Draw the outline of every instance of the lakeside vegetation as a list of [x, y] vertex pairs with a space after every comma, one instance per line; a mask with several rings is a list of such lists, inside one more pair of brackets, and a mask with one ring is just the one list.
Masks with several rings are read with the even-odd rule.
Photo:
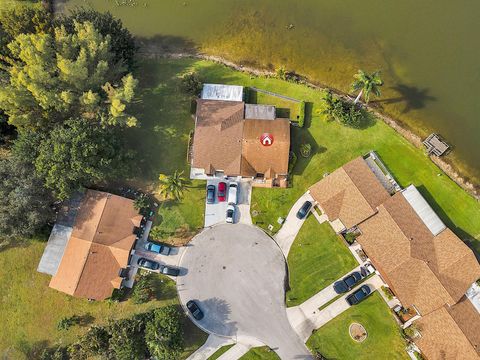
[[[400, 359], [409, 359], [405, 349], [406, 343], [401, 334], [401, 330], [392, 315], [389, 308], [378, 293], [376, 291], [365, 300], [359, 304], [351, 307], [341, 314], [314, 332], [308, 340], [306, 344], [312, 352], [318, 352], [328, 359], [362, 360], [382, 358], [399, 360]], [[366, 339], [362, 342], [357, 342], [352, 339], [349, 333], [349, 325], [355, 322], [364, 326], [368, 335]]]
[[348, 249], [334, 232], [328, 222], [320, 224], [311, 213], [304, 223], [293, 243], [287, 258], [289, 273], [289, 284], [290, 288], [286, 295], [286, 301], [288, 307], [299, 305], [344, 275], [357, 266], [357, 262]]

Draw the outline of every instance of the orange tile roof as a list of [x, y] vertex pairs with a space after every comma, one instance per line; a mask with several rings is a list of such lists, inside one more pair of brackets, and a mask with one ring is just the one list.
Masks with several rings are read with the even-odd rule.
[[110, 297], [114, 287], [119, 288], [121, 280], [118, 276], [119, 269], [127, 267], [130, 253], [136, 237], [133, 233], [134, 228], [139, 222], [138, 212], [134, 209], [132, 200], [103, 192], [88, 190], [85, 195], [76, 218], [72, 233], [67, 245], [57, 272], [50, 281], [50, 287], [74, 296], [79, 297], [100, 300]]
[[414, 341], [428, 360], [478, 360], [479, 356], [461, 329], [444, 306], [418, 320], [416, 322], [422, 336]]
[[474, 281], [480, 277], [480, 266], [473, 253], [465, 244], [448, 229], [434, 237], [421, 220], [401, 193], [397, 193], [380, 206], [377, 214], [359, 225], [362, 235], [358, 237], [358, 241], [366, 252], [382, 270], [397, 296], [405, 306], [413, 305], [424, 315], [429, 313], [446, 304], [453, 305], [459, 300]]
[[368, 166], [362, 157], [359, 157], [346, 164], [312, 186], [310, 190], [312, 197], [316, 200], [327, 215], [330, 221], [338, 219], [348, 228], [353, 227], [376, 213], [376, 208], [390, 197], [388, 193]]

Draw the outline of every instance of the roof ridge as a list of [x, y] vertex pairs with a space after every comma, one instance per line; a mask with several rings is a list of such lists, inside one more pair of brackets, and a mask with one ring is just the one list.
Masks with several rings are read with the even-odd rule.
[[[77, 280], [73, 294], [76, 292], [81, 278], [82, 278], [83, 272], [84, 272], [86, 263], [90, 255], [90, 250], [95, 239], [97, 232], [99, 226], [109, 198], [112, 194], [108, 194], [103, 192], [98, 191], [99, 193], [103, 193], [106, 194], [106, 200], [104, 205], [102, 209], [102, 212], [99, 218], [99, 221], [96, 226], [95, 229], [94, 235], [91, 242], [87, 240], [90, 244], [87, 255], [83, 263], [81, 272], [79, 273], [78, 280]], [[86, 241], [84, 238], [80, 240]], [[96, 244], [103, 245], [103, 244], [96, 243]], [[91, 191], [93, 190], [89, 190], [87, 191]]]
[[[351, 177], [349, 173], [344, 167], [346, 165], [344, 165], [341, 167], [342, 169], [348, 177], [355, 188], [357, 190], [368, 205], [374, 212], [378, 212], [378, 208], [373, 208], [369, 201], [366, 198], [360, 189], [356, 184], [352, 177]], [[353, 161], [356, 159], [352, 160]]]

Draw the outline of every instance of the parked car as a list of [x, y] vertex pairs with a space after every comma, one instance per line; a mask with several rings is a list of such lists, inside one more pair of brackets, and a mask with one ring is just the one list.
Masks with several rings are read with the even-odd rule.
[[334, 283], [333, 287], [336, 293], [339, 294], [347, 292], [353, 288], [362, 278], [361, 274], [359, 272], [355, 271], [342, 279]]
[[155, 253], [164, 255], [168, 255], [170, 254], [171, 248], [167, 246], [158, 244], [153, 242], [147, 241], [145, 245], [144, 246], [145, 250]]
[[178, 276], [180, 272], [180, 269], [172, 267], [165, 265], [161, 265], [159, 269], [160, 273], [165, 274], [163, 275]]
[[234, 223], [235, 213], [235, 205], [231, 203], [229, 203], [227, 207], [226, 216], [226, 222], [229, 223]]
[[233, 203], [231, 204], [237, 205], [238, 189], [238, 183], [234, 182], [232, 182], [229, 184], [228, 197], [228, 203]]
[[158, 270], [160, 266], [160, 264], [154, 261], [146, 259], [147, 258], [141, 258], [139, 259], [138, 259], [137, 263], [139, 266], [148, 270]]
[[205, 316], [197, 304], [194, 300], [191, 300], [187, 302], [186, 306], [187, 308], [195, 319], [200, 320]]
[[206, 200], [208, 204], [213, 204], [215, 201], [215, 185], [212, 184], [207, 186], [207, 193]]
[[218, 195], [218, 200], [222, 202], [225, 201], [226, 201], [226, 183], [224, 182], [220, 182], [218, 185], [218, 190], [217, 197]]
[[346, 300], [349, 305], [355, 305], [359, 303], [365, 299], [371, 292], [370, 287], [367, 285], [363, 285], [358, 290], [346, 297]]
[[298, 219], [304, 219], [308, 214], [312, 207], [312, 203], [310, 201], [306, 201], [299, 210], [296, 215]]

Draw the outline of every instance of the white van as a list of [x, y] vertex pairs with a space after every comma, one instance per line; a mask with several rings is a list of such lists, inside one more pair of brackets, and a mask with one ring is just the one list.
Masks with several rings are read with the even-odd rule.
[[230, 182], [229, 186], [227, 203], [237, 205], [238, 187], [238, 183], [234, 182]]

